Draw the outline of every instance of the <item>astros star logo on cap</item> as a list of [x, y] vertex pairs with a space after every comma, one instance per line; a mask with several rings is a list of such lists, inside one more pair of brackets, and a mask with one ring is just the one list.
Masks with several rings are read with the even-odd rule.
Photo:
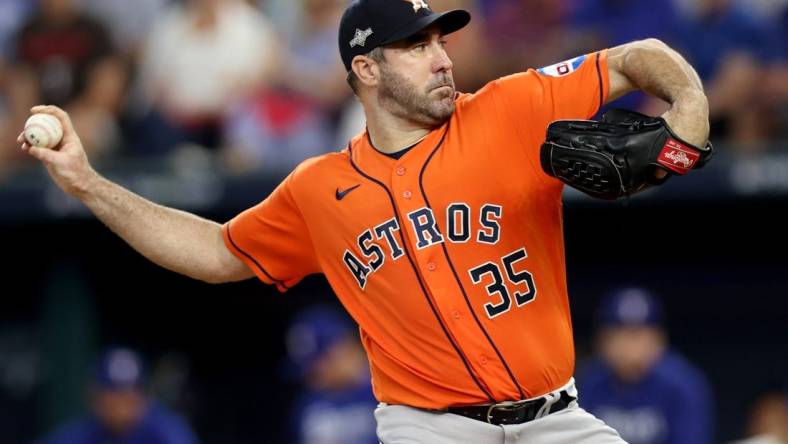
[[414, 12], [418, 12], [421, 9], [429, 9], [429, 7], [427, 3], [423, 0], [404, 0], [412, 3]]

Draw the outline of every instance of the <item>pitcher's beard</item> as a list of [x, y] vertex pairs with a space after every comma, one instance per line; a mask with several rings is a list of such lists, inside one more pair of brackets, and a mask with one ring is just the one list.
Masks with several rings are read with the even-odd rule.
[[381, 81], [378, 93], [379, 102], [395, 116], [431, 127], [439, 126], [449, 119], [455, 110], [454, 97], [454, 83], [452, 78], [445, 73], [432, 80], [422, 92], [410, 81], [396, 72], [387, 68], [385, 64], [381, 64]]

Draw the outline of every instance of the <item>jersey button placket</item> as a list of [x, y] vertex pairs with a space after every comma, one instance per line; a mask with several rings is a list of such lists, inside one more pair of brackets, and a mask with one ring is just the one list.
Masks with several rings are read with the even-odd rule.
[[[431, 294], [446, 294], [450, 289], [446, 288], [445, 280], [441, 274], [438, 265], [440, 259], [434, 256], [435, 249], [440, 247], [434, 244], [421, 248], [417, 245], [419, 237], [414, 231], [413, 221], [408, 217], [411, 212], [422, 209], [427, 206], [419, 193], [420, 187], [418, 180], [418, 174], [408, 174], [408, 168], [403, 165], [397, 165], [391, 171], [391, 185], [394, 196], [398, 196], [398, 208], [401, 220], [404, 226], [405, 236], [409, 243], [424, 283]], [[437, 308], [446, 315], [445, 307], [438, 306]], [[418, 171], [416, 168], [411, 171]]]

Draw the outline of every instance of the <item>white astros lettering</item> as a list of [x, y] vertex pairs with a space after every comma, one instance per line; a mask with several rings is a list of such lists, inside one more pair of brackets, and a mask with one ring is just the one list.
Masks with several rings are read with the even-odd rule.
[[[387, 257], [393, 261], [403, 256], [405, 252], [399, 241], [403, 237], [394, 235], [400, 228], [397, 218], [393, 218], [361, 233], [357, 238], [356, 253], [347, 248], [343, 253], [342, 260], [361, 288], [366, 286], [368, 276], [382, 267]], [[407, 214], [406, 219], [409, 223], [415, 244], [411, 249], [421, 250], [444, 242], [444, 236], [439, 228], [431, 208], [423, 207]], [[449, 203], [445, 212], [445, 225], [450, 243], [464, 243], [474, 237], [471, 233], [471, 208], [467, 203]], [[502, 205], [486, 204], [479, 209], [478, 222], [475, 239], [478, 243], [492, 245], [499, 242], [501, 234], [500, 220], [503, 215]], [[388, 253], [383, 252], [388, 247]]]

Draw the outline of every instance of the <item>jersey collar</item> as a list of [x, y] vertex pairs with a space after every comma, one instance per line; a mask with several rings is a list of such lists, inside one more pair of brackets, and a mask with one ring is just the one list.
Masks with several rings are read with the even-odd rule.
[[367, 128], [352, 140], [350, 146], [351, 158], [354, 164], [367, 174], [387, 184], [393, 170], [401, 166], [416, 167], [420, 168], [431, 153], [442, 140], [450, 125], [452, 118], [433, 130], [399, 159], [395, 159], [382, 153], [372, 146]]

